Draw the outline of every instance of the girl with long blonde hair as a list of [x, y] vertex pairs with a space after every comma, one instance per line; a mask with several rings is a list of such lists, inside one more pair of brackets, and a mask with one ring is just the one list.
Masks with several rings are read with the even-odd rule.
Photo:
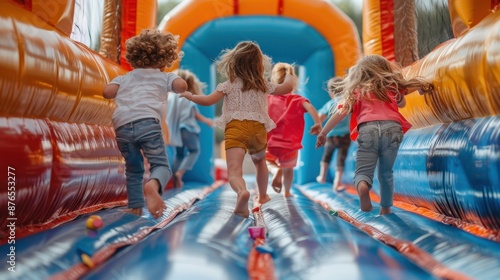
[[224, 130], [227, 170], [228, 168], [228, 180], [231, 187], [237, 194], [237, 199], [234, 213], [245, 217], [249, 216], [248, 202], [250, 195], [243, 177], [243, 162], [245, 154], [249, 153], [256, 168], [256, 180], [258, 187], [258, 204], [263, 204], [271, 199], [267, 194], [268, 178], [268, 170], [265, 159], [265, 154], [267, 143], [267, 132], [276, 126], [268, 114], [267, 94], [286, 94], [293, 90], [295, 78], [291, 75], [287, 75], [282, 84], [271, 83], [266, 80], [266, 70], [270, 69], [270, 58], [264, 55], [256, 43], [249, 41], [239, 42], [233, 49], [223, 51], [217, 64], [218, 71], [227, 81], [219, 84], [214, 92], [208, 95], [194, 95], [188, 91], [180, 95], [198, 104], [207, 106], [212, 105], [223, 99], [222, 114], [216, 122], [217, 126]]
[[398, 67], [379, 55], [368, 55], [359, 60], [356, 65], [352, 67], [346, 77], [333, 85], [341, 92], [338, 108], [333, 108], [334, 112], [317, 137], [316, 147], [324, 146], [326, 139], [326, 134], [350, 113], [352, 113], [350, 127], [352, 141], [357, 139], [358, 145], [354, 181], [359, 197], [361, 210], [367, 212], [373, 209], [369, 194], [373, 181], [374, 171], [378, 164], [378, 178], [380, 185], [380, 214], [388, 214], [393, 203], [394, 186], [393, 181], [393, 167], [403, 135], [412, 126], [397, 109], [406, 106], [405, 95], [418, 89], [421, 94], [431, 92], [434, 88], [433, 84], [420, 77], [406, 80]]

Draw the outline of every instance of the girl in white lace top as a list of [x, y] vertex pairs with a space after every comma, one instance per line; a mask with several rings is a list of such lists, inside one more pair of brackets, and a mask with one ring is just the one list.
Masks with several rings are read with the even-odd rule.
[[259, 47], [256, 43], [248, 41], [239, 42], [233, 49], [223, 51], [218, 62], [217, 68], [219, 73], [228, 80], [218, 85], [215, 91], [208, 95], [194, 95], [187, 91], [180, 95], [195, 103], [206, 106], [213, 105], [223, 98], [222, 114], [215, 124], [225, 131], [225, 144], [229, 183], [231, 187], [237, 194], [237, 199], [234, 213], [245, 217], [249, 216], [248, 202], [250, 195], [246, 187], [242, 171], [244, 156], [248, 150], [256, 169], [256, 179], [259, 194], [257, 203], [262, 204], [270, 200], [267, 194], [268, 178], [268, 171], [265, 160], [265, 153], [267, 142], [267, 132], [276, 126], [268, 114], [267, 94], [287, 94], [293, 90], [295, 77], [288, 74], [282, 84], [277, 84], [266, 81], [264, 73], [266, 68], [270, 68], [270, 59], [262, 53]]

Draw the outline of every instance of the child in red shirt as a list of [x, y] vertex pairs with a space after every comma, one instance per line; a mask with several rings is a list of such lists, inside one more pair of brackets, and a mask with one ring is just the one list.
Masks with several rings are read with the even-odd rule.
[[[284, 95], [268, 95], [268, 110], [270, 118], [276, 123], [276, 127], [267, 134], [268, 143], [266, 157], [269, 169], [273, 175], [273, 179], [271, 185], [276, 192], [280, 194], [283, 184], [285, 187], [284, 197], [288, 197], [292, 196], [290, 191], [294, 176], [293, 169], [297, 165], [298, 152], [302, 147], [302, 140], [305, 125], [304, 114], [309, 112], [315, 123], [310, 130], [310, 134], [317, 135], [321, 129], [321, 122], [316, 110], [307, 99], [291, 92]], [[288, 74], [295, 76], [294, 69], [292, 65], [285, 63], [278, 63], [273, 67], [272, 74], [272, 82], [277, 83], [282, 83], [287, 73]]]

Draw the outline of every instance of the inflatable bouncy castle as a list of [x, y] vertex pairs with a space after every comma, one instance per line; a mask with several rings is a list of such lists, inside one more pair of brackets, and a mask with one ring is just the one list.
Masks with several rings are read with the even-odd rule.
[[[498, 279], [500, 275], [500, 75], [500, 0], [449, 0], [425, 1], [363, 0], [363, 26], [360, 35], [350, 18], [328, 0], [185, 0], [157, 21], [157, 0], [111, 0], [95, 1], [73, 0], [1, 0], [0, 13], [0, 127], [1, 177], [0, 192], [0, 225], [1, 279], [323, 279], [335, 277], [345, 279]], [[410, 93], [402, 113], [414, 126], [405, 135], [394, 166], [395, 202], [392, 214], [378, 216], [379, 187], [376, 181], [371, 192], [375, 210], [368, 213], [359, 210], [359, 200], [353, 185], [355, 142], [350, 147], [343, 183], [349, 186], [345, 192], [332, 192], [331, 183], [321, 184], [316, 182], [322, 150], [314, 148], [316, 137], [304, 135], [291, 198], [286, 198], [269, 188], [271, 201], [254, 210], [249, 219], [232, 214], [236, 196], [226, 181], [216, 175], [214, 146], [217, 145], [213, 128], [201, 125], [201, 154], [193, 170], [186, 173], [183, 188], [166, 187], [163, 196], [167, 209], [162, 217], [154, 219], [146, 209], [138, 216], [125, 212], [127, 200], [123, 159], [118, 150], [111, 121], [115, 103], [102, 97], [102, 89], [112, 79], [131, 70], [124, 57], [126, 40], [148, 28], [153, 28], [179, 35], [184, 58], [172, 68], [188, 69], [197, 75], [210, 93], [219, 82], [214, 63], [220, 52], [243, 40], [255, 40], [273, 61], [293, 63], [298, 66], [299, 92], [318, 109], [329, 100], [324, 85], [329, 78], [342, 75], [365, 54], [379, 54], [402, 66], [407, 77], [421, 76], [432, 80], [437, 89], [431, 94]], [[256, 180], [250, 174], [245, 177], [248, 189], [255, 194]], [[215, 107], [198, 107], [204, 116], [215, 117]], [[312, 119], [306, 116], [306, 130], [313, 124]]]

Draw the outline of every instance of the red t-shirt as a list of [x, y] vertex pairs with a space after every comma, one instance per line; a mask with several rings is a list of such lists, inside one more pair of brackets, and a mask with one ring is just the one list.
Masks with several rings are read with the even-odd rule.
[[290, 93], [283, 95], [268, 95], [268, 110], [270, 118], [275, 122], [277, 126], [267, 134], [268, 147], [279, 147], [293, 150], [297, 150], [302, 148], [301, 144], [305, 125], [304, 114], [306, 111], [303, 106], [303, 102], [309, 102], [309, 100], [297, 94]]
[[351, 137], [353, 141], [357, 139], [358, 133], [358, 125], [365, 122], [381, 120], [391, 120], [399, 122], [401, 124], [403, 132], [404, 133], [410, 129], [411, 125], [399, 111], [396, 100], [396, 94], [390, 92], [391, 100], [390, 102], [382, 101], [374, 97], [370, 100], [360, 99], [354, 104], [350, 123]]

